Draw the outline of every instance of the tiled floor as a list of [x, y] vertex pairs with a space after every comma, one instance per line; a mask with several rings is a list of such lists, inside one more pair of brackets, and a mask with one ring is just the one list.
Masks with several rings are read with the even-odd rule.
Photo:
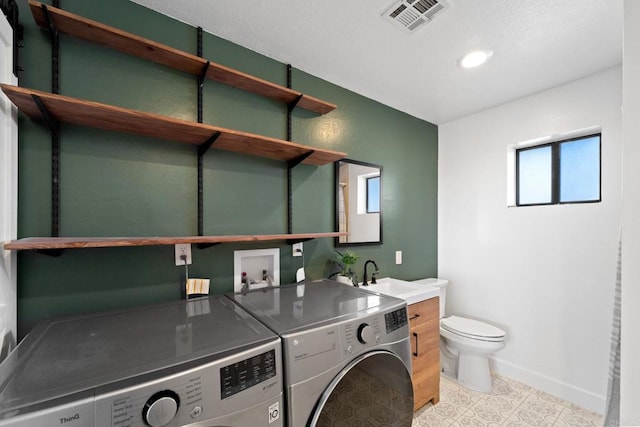
[[478, 393], [462, 387], [445, 377], [441, 377], [440, 401], [436, 406], [429, 404], [415, 413], [412, 427], [439, 427], [450, 426], [454, 427], [471, 426], [475, 427], [494, 426], [547, 426], [578, 427], [603, 426], [603, 417], [599, 415], [518, 382], [504, 377], [494, 376], [494, 389], [490, 394]]

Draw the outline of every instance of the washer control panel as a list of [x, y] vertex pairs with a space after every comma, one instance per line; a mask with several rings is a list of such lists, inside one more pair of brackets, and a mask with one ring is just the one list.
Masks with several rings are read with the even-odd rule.
[[[280, 366], [279, 361], [279, 339], [276, 345], [270, 344], [197, 367], [158, 379], [138, 384], [114, 392], [98, 394], [95, 403], [95, 427], [172, 427], [207, 421], [211, 418], [238, 411], [247, 406], [247, 401], [256, 402], [280, 396], [281, 392]], [[268, 414], [265, 409], [265, 421]]]
[[260, 354], [252, 358], [246, 359], [226, 366], [220, 369], [220, 378], [221, 396], [223, 400], [248, 388], [274, 377], [276, 373], [275, 350]]
[[[103, 424], [115, 427], [122, 427], [140, 425], [155, 427], [162, 427], [167, 425], [180, 413], [203, 405], [203, 397], [210, 394], [210, 373], [205, 370], [195, 370], [185, 377], [179, 376], [131, 390], [124, 394], [120, 393], [104, 402], [110, 406], [110, 424]], [[104, 409], [100, 404], [97, 410]]]

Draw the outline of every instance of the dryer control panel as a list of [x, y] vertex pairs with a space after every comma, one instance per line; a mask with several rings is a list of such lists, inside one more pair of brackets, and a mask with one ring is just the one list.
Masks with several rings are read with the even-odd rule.
[[408, 337], [408, 328], [407, 313], [406, 306], [398, 309], [384, 313], [377, 313], [361, 320], [345, 323], [342, 328], [342, 333], [344, 341], [343, 350], [343, 355], [347, 356], [358, 353], [363, 350], [375, 345], [390, 343]]
[[380, 317], [374, 317], [361, 322], [351, 322], [344, 325], [342, 329], [346, 353], [352, 354], [358, 348], [369, 345], [378, 344], [381, 340], [381, 333], [385, 332], [381, 327]]
[[385, 320], [386, 332], [390, 333], [399, 329], [408, 324], [407, 312], [407, 308], [404, 308], [389, 312], [384, 315]]

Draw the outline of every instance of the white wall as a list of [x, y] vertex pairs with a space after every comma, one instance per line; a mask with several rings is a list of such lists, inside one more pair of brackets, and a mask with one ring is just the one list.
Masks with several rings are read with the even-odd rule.
[[[0, 246], [5, 241], [15, 239], [17, 234], [17, 111], [3, 93], [0, 97]], [[0, 249], [0, 362], [17, 340], [16, 255], [12, 252]], [[18, 84], [12, 73], [13, 58], [12, 53], [12, 34], [11, 29], [3, 14], [0, 12], [0, 83]]]
[[[606, 391], [621, 204], [621, 67], [610, 70], [439, 126], [439, 221], [438, 236], [439, 276], [451, 280], [447, 304], [448, 314], [461, 314], [493, 323], [507, 331], [506, 348], [497, 354], [493, 362], [497, 372], [602, 413]], [[602, 132], [602, 202], [595, 204], [507, 208], [507, 147], [519, 142], [600, 125]]]
[[636, 0], [626, 0], [624, 4], [624, 25], [623, 82], [624, 86], [623, 101], [624, 112], [623, 121], [624, 154], [623, 169], [624, 173], [623, 180], [624, 195], [623, 208], [622, 284], [622, 325], [621, 348], [621, 425], [640, 425], [640, 336], [638, 332], [640, 325], [640, 254], [640, 174], [638, 170], [640, 163], [640, 28], [640, 3]]

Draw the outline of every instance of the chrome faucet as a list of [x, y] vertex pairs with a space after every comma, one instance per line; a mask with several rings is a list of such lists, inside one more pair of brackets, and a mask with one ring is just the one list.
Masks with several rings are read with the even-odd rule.
[[374, 260], [367, 260], [364, 265], [364, 274], [362, 286], [368, 286], [369, 284], [367, 281], [367, 267], [370, 262], [374, 265], [375, 271], [372, 273], [371, 284], [376, 284], [376, 278], [375, 276], [378, 272], [378, 267]]

